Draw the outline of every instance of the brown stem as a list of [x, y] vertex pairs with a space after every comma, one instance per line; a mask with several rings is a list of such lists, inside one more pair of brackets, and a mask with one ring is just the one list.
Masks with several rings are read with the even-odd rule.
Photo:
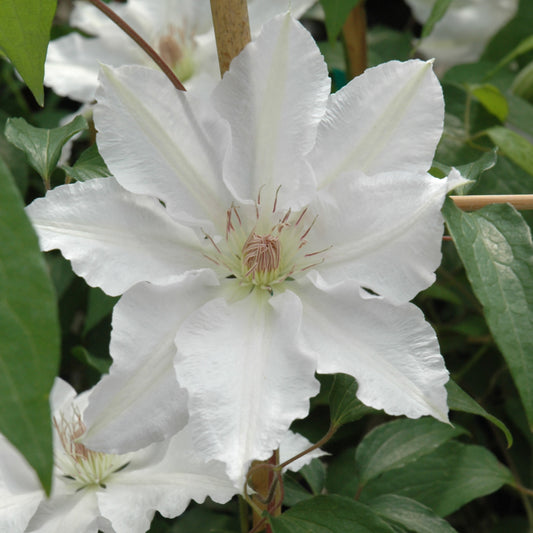
[[214, 28], [221, 76], [227, 71], [233, 58], [237, 56], [251, 39], [247, 5], [246, 0], [210, 0]]
[[[277, 449], [273, 454], [270, 459], [264, 462], [254, 462], [251, 470], [250, 483], [257, 494], [253, 496], [253, 500], [259, 510], [268, 512], [275, 516], [281, 514], [282, 483], [281, 476], [274, 470], [279, 461], [279, 452]], [[266, 533], [271, 533], [271, 528], [257, 511], [253, 508], [253, 519], [254, 531], [263, 531], [260, 524], [263, 523]]]
[[364, 6], [364, 1], [360, 0], [357, 6], [352, 9], [347, 18], [343, 26], [342, 32], [347, 60], [347, 71], [350, 79], [362, 74], [367, 67], [366, 20], [366, 16]]
[[519, 195], [492, 195], [450, 196], [456, 206], [463, 210], [468, 211], [480, 209], [488, 205], [495, 204], [509, 203], [519, 210], [529, 210], [533, 209], [533, 194], [523, 194]]
[[128, 24], [104, 3], [100, 0], [87, 0], [91, 3], [116, 24], [142, 48], [159, 67], [167, 77], [178, 90], [185, 91], [186, 89], [168, 65], [152, 47]]
[[288, 460], [278, 466], [277, 469], [281, 470], [288, 465], [314, 450], [322, 446], [329, 441], [337, 430], [339, 426], [335, 425], [331, 425], [327, 433], [316, 443], [310, 447]]

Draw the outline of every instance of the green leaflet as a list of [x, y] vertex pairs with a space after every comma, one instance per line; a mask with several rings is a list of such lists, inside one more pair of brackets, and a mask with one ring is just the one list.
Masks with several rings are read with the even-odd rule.
[[361, 492], [361, 501], [370, 505], [379, 495], [394, 494], [414, 499], [433, 510], [438, 516], [446, 516], [472, 500], [497, 490], [504, 484], [514, 482], [509, 470], [496, 460], [495, 456], [483, 447], [452, 441], [444, 444], [432, 452], [403, 467], [389, 471], [370, 481]]
[[55, 293], [47, 273], [45, 264], [39, 249], [37, 238], [24, 212], [22, 203], [9, 172], [4, 163], [0, 161], [0, 239], [2, 243], [0, 249], [0, 430], [23, 454], [36, 471], [46, 491], [50, 490], [53, 461], [50, 411], [48, 398], [58, 367], [60, 342]]
[[44, 66], [52, 22], [56, 8], [57, 0], [1, 0], [0, 5], [0, 49], [11, 61], [32, 92], [39, 105], [43, 106], [44, 100], [43, 80], [44, 76]]
[[325, 12], [325, 23], [329, 41], [332, 43], [336, 41], [341, 31], [343, 25], [348, 15], [353, 8], [356, 7], [360, 0], [319, 0]]
[[71, 137], [87, 128], [87, 121], [81, 116], [77, 116], [74, 120], [64, 126], [52, 129], [38, 128], [31, 125], [21, 118], [12, 118], [8, 119], [5, 130], [6, 137], [9, 141], [20, 149], [24, 151], [30, 164], [39, 174], [43, 179], [45, 183], [49, 183], [50, 177], [57, 165], [63, 146]]
[[452, 0], [437, 0], [433, 6], [429, 17], [422, 29], [421, 35], [421, 39], [422, 39], [430, 35], [433, 30], [435, 25], [445, 14], [451, 4]]
[[370, 508], [363, 504], [344, 497], [332, 495], [328, 496], [322, 495], [300, 502], [280, 516], [270, 520], [273, 533], [345, 533], [349, 532], [366, 533], [393, 533], [393, 529], [388, 525]]
[[400, 419], [379, 426], [366, 435], [358, 446], [356, 453], [356, 463], [361, 485], [365, 485], [369, 481], [380, 476], [385, 472], [402, 467], [433, 451], [441, 445], [452, 438], [463, 433], [463, 429], [442, 423], [432, 418], [425, 417], [417, 420], [405, 419]]
[[465, 213], [457, 209], [448, 199], [443, 210], [445, 219], [475, 294], [483, 306], [486, 319], [494, 338], [506, 361], [520, 395], [530, 427], [533, 427], [533, 338], [531, 334], [533, 330], [533, 244], [529, 227], [518, 212], [509, 205], [493, 205], [472, 213]]

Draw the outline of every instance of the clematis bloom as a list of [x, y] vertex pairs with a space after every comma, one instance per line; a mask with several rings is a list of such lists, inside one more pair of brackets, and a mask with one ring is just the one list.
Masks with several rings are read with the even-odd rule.
[[[438, 68], [447, 68], [457, 64], [473, 62], [479, 59], [491, 37], [508, 22], [514, 17], [518, 8], [518, 0], [453, 0], [442, 19], [437, 22], [431, 34], [422, 41], [418, 50], [426, 57], [436, 57]], [[405, 0], [413, 11], [414, 15], [421, 23], [425, 23], [429, 17], [436, 0]]]
[[[174, 415], [173, 403], [155, 402], [151, 393], [164, 379], [171, 358], [180, 388], [186, 389], [191, 427], [197, 448], [208, 458], [225, 461], [230, 477], [238, 479], [247, 460], [268, 458], [294, 419], [307, 416], [310, 397], [319, 392], [315, 373], [347, 373], [357, 378], [359, 400], [393, 415], [432, 416], [447, 422], [446, 370], [434, 331], [410, 300], [434, 281], [444, 225], [440, 210], [446, 194], [460, 175], [438, 180], [428, 173], [443, 124], [443, 96], [430, 61], [392, 62], [370, 69], [332, 96], [326, 66], [311, 35], [288, 14], [272, 20], [232, 63], [230, 69], [209, 97], [176, 91], [161, 73], [141, 67], [103, 68], [95, 113], [99, 148], [114, 177], [57, 187], [27, 207], [44, 250], [60, 248], [77, 273], [112, 296], [125, 293], [115, 308], [113, 320], [117, 342], [135, 331], [146, 332], [155, 349], [144, 349], [145, 357], [129, 361], [126, 340], [104, 385], [107, 401], [89, 403], [86, 420], [96, 417], [106, 403], [126, 431], [87, 433], [86, 442], [93, 448], [122, 453], [139, 447], [140, 426], [145, 438], [160, 439], [180, 425], [167, 423]], [[134, 420], [132, 402], [159, 416]]]
[[[185, 510], [191, 499], [201, 502], [208, 496], [220, 503], [225, 503], [240, 490], [226, 476], [223, 463], [206, 462], [195, 453], [189, 429], [185, 430], [170, 439], [129, 454], [117, 455], [91, 451], [80, 442], [86, 429], [81, 416], [87, 402], [87, 392], [77, 396], [70, 385], [58, 378], [54, 386], [51, 397], [54, 431], [54, 468], [51, 498], [46, 499], [35, 473], [18, 451], [4, 438], [0, 436], [0, 469], [1, 477], [0, 530], [11, 533], [35, 532], [42, 533], [55, 533], [59, 531], [82, 533], [142, 533], [147, 531], [156, 509], [166, 517], [176, 517]], [[301, 437], [294, 434], [298, 446], [302, 446]]]
[[[108, 5], [148, 42], [161, 56], [187, 88], [198, 87], [208, 90], [215, 85], [219, 72], [214, 33], [212, 27], [210, 4], [208, 0], [129, 0], [125, 2], [112, 2]], [[50, 42], [45, 65], [45, 85], [52, 87], [57, 94], [85, 103], [93, 102], [97, 85], [98, 71], [100, 62], [115, 66], [135, 64], [158, 68], [143, 50], [117, 26], [91, 4], [83, 1], [76, 1], [70, 17], [70, 25], [90, 35], [86, 37], [74, 32]], [[249, 0], [250, 29], [256, 34], [264, 22], [291, 7], [294, 16], [299, 17], [313, 4], [313, 0]]]

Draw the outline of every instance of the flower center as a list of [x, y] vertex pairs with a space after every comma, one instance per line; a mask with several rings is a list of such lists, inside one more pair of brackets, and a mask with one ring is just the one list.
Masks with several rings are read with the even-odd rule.
[[242, 249], [243, 258], [242, 260], [245, 267], [249, 269], [247, 275], [267, 274], [278, 269], [280, 263], [281, 251], [280, 238], [270, 235], [259, 235], [252, 231]]
[[195, 46], [194, 41], [192, 36], [188, 36], [182, 28], [178, 28], [171, 25], [168, 28], [168, 32], [157, 40], [156, 47], [161, 57], [174, 72], [179, 79], [183, 82], [191, 78], [194, 72], [194, 65], [192, 56], [192, 52]]
[[307, 238], [315, 221], [310, 218], [307, 207], [294, 215], [290, 210], [281, 212], [276, 210], [276, 200], [272, 209], [264, 209], [258, 197], [257, 205], [240, 208], [233, 206], [227, 210], [225, 239], [216, 240], [206, 234], [212, 248], [205, 256], [220, 267], [221, 273], [228, 278], [236, 278], [240, 286], [268, 290], [272, 295], [275, 288], [280, 288], [285, 280], [290, 280], [323, 261], [320, 256], [328, 250], [309, 251]]
[[86, 429], [78, 410], [73, 406], [71, 417], [66, 417], [62, 412], [59, 421], [55, 416], [53, 422], [62, 446], [62, 450], [56, 450], [55, 457], [56, 466], [62, 471], [64, 479], [71, 484], [78, 491], [87, 487], [95, 487], [106, 488], [106, 483], [114, 473], [128, 466], [128, 457], [92, 451], [85, 447], [79, 440], [84, 434]]

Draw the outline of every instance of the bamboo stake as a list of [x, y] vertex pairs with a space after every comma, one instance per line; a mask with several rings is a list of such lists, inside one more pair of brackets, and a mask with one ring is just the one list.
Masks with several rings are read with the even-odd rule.
[[533, 194], [522, 194], [520, 195], [492, 195], [450, 196], [456, 206], [465, 211], [471, 211], [480, 209], [488, 205], [496, 204], [509, 203], [519, 210], [533, 210]]
[[351, 79], [363, 73], [367, 66], [366, 21], [366, 16], [364, 6], [364, 0], [360, 0], [357, 6], [351, 10], [343, 26], [342, 30], [347, 61], [347, 73]]
[[251, 37], [246, 0], [210, 0], [214, 28], [221, 76], [228, 70], [232, 59], [240, 53], [246, 44], [250, 43]]

